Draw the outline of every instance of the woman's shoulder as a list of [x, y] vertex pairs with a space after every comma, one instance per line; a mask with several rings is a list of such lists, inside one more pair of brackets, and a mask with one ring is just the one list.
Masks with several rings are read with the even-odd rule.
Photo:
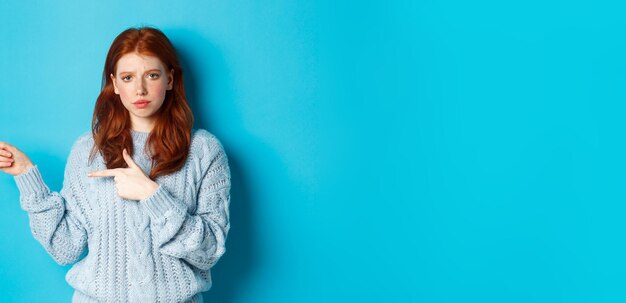
[[203, 156], [217, 153], [224, 152], [223, 146], [220, 140], [212, 133], [204, 129], [198, 128], [200, 129], [193, 129], [192, 132], [191, 153], [195, 153], [199, 154]]
[[215, 136], [215, 135], [208, 131], [208, 130], [200, 128], [196, 128], [192, 129], [192, 142], [195, 138], [195, 140], [208, 140], [216, 137]]
[[93, 141], [93, 136], [91, 131], [87, 131], [78, 136], [73, 145], [73, 148], [89, 148], [93, 145], [94, 139]]
[[86, 132], [82, 132], [74, 141], [70, 150], [67, 160], [72, 163], [85, 163], [87, 166], [87, 160], [94, 144], [94, 141], [90, 131]]
[[[218, 149], [223, 149], [221, 141], [212, 133], [207, 130], [200, 128], [196, 129], [192, 129], [192, 138], [191, 147], [192, 151], [194, 150], [203, 152], [207, 150]], [[91, 131], [86, 131], [78, 136], [78, 138], [73, 142], [72, 150], [79, 151], [90, 151], [94, 145], [94, 141], [93, 136]]]
[[221, 143], [219, 139], [212, 133], [207, 130], [199, 128], [200, 129], [193, 129], [192, 132], [192, 148], [194, 144], [197, 145], [201, 145], [210, 147], [214, 147], [218, 144], [221, 148]]

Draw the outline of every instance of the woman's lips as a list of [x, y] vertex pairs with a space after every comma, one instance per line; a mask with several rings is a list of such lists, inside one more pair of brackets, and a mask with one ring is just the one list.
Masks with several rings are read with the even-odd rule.
[[150, 102], [151, 101], [139, 101], [132, 104], [134, 105], [134, 106], [138, 108], [142, 109], [146, 107], [147, 107]]

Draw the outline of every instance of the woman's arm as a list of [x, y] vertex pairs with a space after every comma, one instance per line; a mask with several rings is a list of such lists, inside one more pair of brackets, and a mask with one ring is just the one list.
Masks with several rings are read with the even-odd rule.
[[205, 148], [204, 155], [201, 161], [205, 163], [197, 199], [197, 208], [195, 214], [188, 214], [186, 205], [181, 201], [177, 201], [163, 186], [159, 186], [155, 193], [149, 197], [139, 202], [147, 211], [151, 219], [151, 223], [156, 235], [155, 240], [162, 253], [185, 260], [192, 265], [203, 270], [207, 270], [213, 266], [225, 252], [225, 243], [230, 226], [229, 219], [230, 187], [230, 171], [227, 157], [221, 144], [214, 136]]
[[[87, 238], [87, 233], [84, 226], [85, 219], [84, 210], [80, 205], [85, 205], [83, 200], [85, 196], [84, 187], [80, 179], [76, 144], [70, 153], [65, 170], [63, 185], [60, 193], [52, 192], [45, 183], [36, 165], [28, 165], [26, 170], [13, 176], [20, 193], [20, 205], [28, 214], [32, 233], [35, 238], [46, 250], [58, 264], [63, 265], [70, 264], [78, 260], [86, 248]], [[11, 152], [16, 156], [23, 153], [14, 148]]]

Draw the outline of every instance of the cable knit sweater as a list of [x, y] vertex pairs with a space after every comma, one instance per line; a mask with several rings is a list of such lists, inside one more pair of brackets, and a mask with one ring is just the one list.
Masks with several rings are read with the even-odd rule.
[[[33, 235], [58, 264], [65, 265], [79, 261], [66, 273], [66, 280], [75, 290], [72, 302], [202, 302], [201, 292], [208, 290], [212, 285], [210, 269], [225, 252], [225, 243], [229, 229], [230, 173], [227, 157], [219, 140], [206, 130], [194, 129], [189, 155], [184, 167], [177, 172], [155, 179], [159, 186], [155, 193], [144, 200], [126, 200], [117, 196], [113, 177], [97, 178], [86, 177], [88, 172], [106, 169], [102, 157], [98, 154], [92, 164], [88, 165], [89, 153], [94, 143], [90, 132], [80, 136], [73, 146], [67, 160], [62, 189], [58, 192], [51, 192], [36, 166], [14, 178], [20, 193], [20, 205], [28, 214]], [[147, 175], [151, 168], [151, 160], [144, 149], [149, 133], [131, 131], [134, 145], [133, 159]]]

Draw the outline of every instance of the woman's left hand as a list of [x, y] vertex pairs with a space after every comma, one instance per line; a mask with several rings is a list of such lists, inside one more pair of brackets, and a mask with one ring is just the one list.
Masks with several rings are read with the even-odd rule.
[[92, 172], [87, 175], [90, 177], [114, 177], [115, 185], [117, 190], [117, 194], [122, 198], [130, 200], [142, 200], [148, 198], [158, 189], [159, 185], [146, 176], [142, 170], [133, 160], [127, 152], [125, 148], [123, 151], [123, 157], [128, 165], [128, 168], [122, 168], [110, 169]]

